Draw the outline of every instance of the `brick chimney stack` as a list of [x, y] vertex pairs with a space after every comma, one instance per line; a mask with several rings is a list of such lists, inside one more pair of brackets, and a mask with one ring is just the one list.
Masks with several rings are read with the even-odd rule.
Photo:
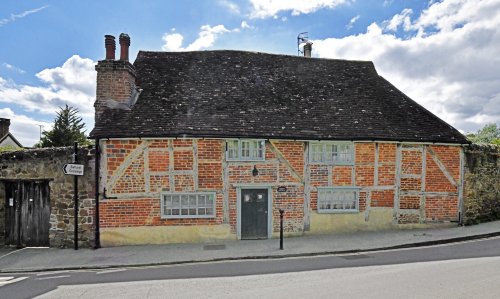
[[96, 99], [94, 104], [95, 110], [95, 119], [96, 123], [103, 112], [109, 107], [116, 106], [117, 103], [129, 104], [136, 88], [135, 82], [136, 78], [136, 74], [135, 67], [128, 61], [128, 57], [130, 41], [130, 37], [126, 34], [122, 33], [119, 38], [120, 46], [121, 44], [120, 60], [115, 60], [115, 37], [111, 35], [105, 35], [106, 59], [98, 61], [95, 68], [97, 72]]
[[306, 57], [310, 58], [312, 53], [312, 44], [314, 43], [307, 41], [303, 48], [304, 56], [305, 57]]
[[106, 56], [105, 60], [115, 60], [115, 50], [116, 48], [115, 37], [111, 35], [105, 35], [105, 40]]
[[121, 33], [119, 37], [119, 41], [121, 49], [120, 56], [120, 60], [127, 61], [129, 61], [129, 54], [130, 38], [127, 34], [123, 33]]
[[0, 138], [1, 138], [8, 134], [9, 132], [10, 123], [10, 119], [4, 118], [0, 118]]

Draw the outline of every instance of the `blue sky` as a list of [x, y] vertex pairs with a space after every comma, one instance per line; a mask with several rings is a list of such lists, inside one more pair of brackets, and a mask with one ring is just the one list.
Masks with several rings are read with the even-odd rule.
[[131, 36], [131, 60], [135, 59], [138, 50], [172, 51], [226, 49], [258, 51], [293, 55], [297, 54], [296, 38], [298, 33], [307, 31], [313, 43], [313, 56], [323, 58], [373, 60], [378, 72], [419, 103], [460, 130], [466, 132], [475, 131], [487, 123], [500, 121], [500, 0], [469, 1], [459, 0], [427, 1], [281, 0], [147, 1], [2, 1], [0, 9], [0, 116], [11, 118], [11, 132], [26, 146], [32, 146], [39, 138], [39, 124], [48, 130], [59, 107], [68, 104], [79, 109], [89, 132], [93, 126], [93, 103], [95, 99], [95, 63], [104, 57], [104, 35], [125, 32]]

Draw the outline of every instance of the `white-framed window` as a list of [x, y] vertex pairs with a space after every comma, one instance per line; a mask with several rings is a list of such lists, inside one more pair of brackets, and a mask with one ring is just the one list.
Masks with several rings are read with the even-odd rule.
[[340, 165], [354, 165], [354, 144], [351, 142], [310, 142], [310, 162], [315, 163], [333, 164]]
[[214, 218], [216, 215], [216, 209], [215, 202], [216, 196], [215, 192], [191, 193], [177, 193], [161, 192], [161, 218]]
[[359, 211], [359, 188], [351, 187], [318, 187], [318, 194], [317, 211], [320, 213], [327, 213], [350, 212], [355, 212]]
[[227, 147], [226, 153], [226, 157], [228, 161], [260, 161], [265, 160], [265, 140], [241, 139], [232, 139], [226, 141]]

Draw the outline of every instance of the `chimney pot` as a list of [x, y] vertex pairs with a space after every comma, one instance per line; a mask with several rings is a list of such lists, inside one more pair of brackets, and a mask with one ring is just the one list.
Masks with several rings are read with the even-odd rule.
[[105, 42], [106, 56], [106, 60], [115, 60], [115, 50], [116, 48], [115, 37], [111, 35], [105, 35]]
[[309, 58], [311, 57], [312, 49], [312, 45], [313, 43], [308, 41], [304, 46], [303, 51], [304, 49], [303, 53], [304, 51], [304, 57], [308, 57]]
[[121, 49], [120, 54], [120, 60], [127, 61], [129, 61], [129, 54], [130, 38], [128, 34], [122, 33], [121, 33], [119, 37], [119, 41]]

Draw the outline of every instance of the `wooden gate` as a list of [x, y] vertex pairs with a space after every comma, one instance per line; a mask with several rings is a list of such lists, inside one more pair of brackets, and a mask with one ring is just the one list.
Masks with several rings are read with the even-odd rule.
[[6, 225], [5, 226], [6, 233], [5, 240], [6, 245], [16, 245], [20, 247], [28, 246], [32, 247], [39, 246], [49, 246], [50, 210], [50, 194], [49, 185], [47, 180], [33, 180], [31, 181], [4, 181], [6, 201], [5, 214]]

